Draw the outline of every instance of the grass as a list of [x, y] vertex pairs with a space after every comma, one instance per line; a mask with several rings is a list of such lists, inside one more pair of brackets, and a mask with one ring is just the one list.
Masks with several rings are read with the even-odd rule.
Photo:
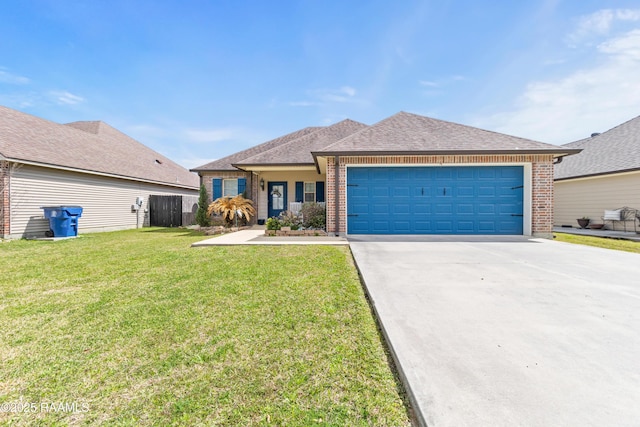
[[563, 242], [599, 247], [636, 253], [640, 253], [640, 242], [618, 239], [607, 238], [587, 236], [567, 234], [565, 233], [554, 233], [555, 240]]
[[[15, 425], [154, 425], [244, 425], [333, 426], [354, 425], [401, 426], [410, 424], [403, 393], [392, 370], [347, 248], [322, 246], [262, 246], [190, 248], [191, 243], [204, 238], [196, 233], [173, 229], [148, 229], [84, 235], [77, 239], [55, 242], [17, 241], [0, 243], [0, 410], [0, 422]], [[29, 413], [6, 412], [20, 404], [34, 403], [37, 411]]]

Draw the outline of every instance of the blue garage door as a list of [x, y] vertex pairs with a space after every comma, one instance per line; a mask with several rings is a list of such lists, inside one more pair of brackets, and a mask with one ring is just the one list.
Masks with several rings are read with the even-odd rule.
[[347, 230], [349, 234], [454, 234], [523, 235], [523, 166], [475, 166], [471, 167], [349, 167], [347, 177]]

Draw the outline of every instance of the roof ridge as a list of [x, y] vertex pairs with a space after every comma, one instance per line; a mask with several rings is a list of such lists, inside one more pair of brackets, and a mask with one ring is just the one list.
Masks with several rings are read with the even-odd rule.
[[12, 160], [102, 174], [136, 180], [150, 181], [166, 185], [197, 188], [197, 177], [176, 162], [137, 140], [102, 121], [82, 122], [74, 122], [70, 125], [57, 123], [23, 112], [0, 106], [0, 149], [5, 157]]
[[[189, 169], [192, 171], [219, 170], [221, 169], [208, 169], [214, 164], [219, 163], [224, 166], [224, 162], [234, 162], [241, 161], [272, 149], [281, 145], [286, 144], [291, 141], [314, 133], [325, 128], [327, 126], [308, 126], [306, 127], [272, 139], [254, 146], [252, 146], [240, 151], [232, 153], [224, 157], [217, 159], [195, 168]], [[255, 153], [242, 158], [242, 160], [232, 160], [240, 156], [249, 151], [257, 151]], [[275, 143], [279, 140], [283, 140], [282, 142], [275, 145], [274, 146], [262, 151], [258, 151], [266, 145]], [[299, 133], [302, 133], [300, 136], [290, 140], [286, 138]], [[309, 131], [307, 133], [303, 133], [305, 131]], [[235, 167], [233, 170], [237, 170]]]
[[[364, 126], [363, 130], [369, 126], [365, 124], [348, 118], [340, 121], [329, 126], [324, 127], [315, 132], [308, 134], [273, 147], [269, 149], [234, 163], [233, 166], [251, 165], [252, 159], [264, 157], [270, 153], [274, 153], [287, 147], [297, 144], [306, 143], [306, 147], [304, 150], [308, 149], [310, 144], [313, 144], [312, 138], [317, 139], [321, 137], [321, 134], [326, 134], [330, 138], [334, 132], [346, 131], [345, 127]], [[307, 154], [312, 157], [305, 163], [313, 164], [312, 152], [316, 150], [308, 150]], [[327, 145], [323, 146], [327, 147], [334, 144], [336, 141], [333, 141]], [[362, 129], [348, 134], [348, 137]], [[337, 141], [345, 138], [341, 137]], [[301, 150], [293, 150], [297, 152]]]

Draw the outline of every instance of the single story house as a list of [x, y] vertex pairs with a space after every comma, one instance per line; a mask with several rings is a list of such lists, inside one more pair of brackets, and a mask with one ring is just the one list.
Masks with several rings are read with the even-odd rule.
[[97, 121], [58, 124], [21, 112], [0, 106], [0, 236], [4, 238], [16, 238], [42, 236], [49, 230], [49, 222], [43, 216], [42, 206], [75, 205], [84, 207], [78, 223], [79, 232], [103, 231], [136, 228], [148, 222], [148, 203], [150, 195], [177, 195], [198, 197], [198, 176], [103, 122]]
[[[590, 137], [567, 144], [562, 147], [582, 150], [579, 154], [567, 158], [555, 167], [555, 180], [554, 187], [556, 195], [554, 214], [554, 225], [559, 226], [568, 225], [577, 226], [577, 218], [589, 217], [592, 223], [603, 223], [602, 218], [605, 210], [613, 210], [624, 207], [640, 209], [640, 116], [602, 133], [594, 133]], [[623, 229], [626, 225], [621, 222], [607, 222], [607, 228]], [[626, 224], [627, 228], [633, 226]]]
[[370, 126], [347, 119], [331, 126], [306, 128], [193, 169], [200, 177], [213, 199], [243, 193], [257, 204], [257, 218], [263, 220], [286, 210], [295, 210], [305, 201], [325, 202], [327, 211], [327, 231], [336, 234], [506, 234], [551, 237], [553, 221], [553, 167], [558, 158], [581, 151], [573, 148], [561, 147], [408, 113], [401, 112]]

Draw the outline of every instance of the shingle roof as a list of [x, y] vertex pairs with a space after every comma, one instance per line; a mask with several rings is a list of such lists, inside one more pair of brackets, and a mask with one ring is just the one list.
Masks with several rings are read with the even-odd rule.
[[601, 134], [564, 145], [563, 147], [580, 149], [584, 150], [579, 154], [568, 157], [555, 167], [555, 180], [587, 176], [599, 175], [634, 170], [640, 170], [640, 116], [639, 116]]
[[240, 167], [243, 165], [259, 165], [263, 164], [268, 165], [307, 164], [312, 165], [314, 161], [311, 151], [319, 150], [361, 130], [367, 128], [367, 125], [348, 119], [337, 123], [273, 148], [256, 155], [234, 163], [236, 165]]
[[208, 171], [223, 171], [230, 170], [235, 171], [239, 170], [232, 165], [247, 158], [248, 158], [259, 154], [294, 140], [322, 129], [322, 127], [308, 127], [277, 138], [247, 149], [213, 161], [204, 165], [192, 169], [190, 170], [195, 172]]
[[0, 156], [10, 160], [28, 162], [45, 165], [106, 174], [125, 178], [155, 182], [181, 187], [198, 188], [199, 180], [197, 176], [174, 162], [140, 143], [103, 122], [76, 122], [65, 125], [59, 124], [5, 107], [0, 106]]
[[567, 153], [568, 149], [553, 145], [458, 124], [404, 112], [400, 112], [369, 127], [315, 152], [314, 155], [344, 155], [348, 154], [363, 155], [368, 153], [375, 154], [458, 153], [509, 153], [542, 152], [562, 154]]

